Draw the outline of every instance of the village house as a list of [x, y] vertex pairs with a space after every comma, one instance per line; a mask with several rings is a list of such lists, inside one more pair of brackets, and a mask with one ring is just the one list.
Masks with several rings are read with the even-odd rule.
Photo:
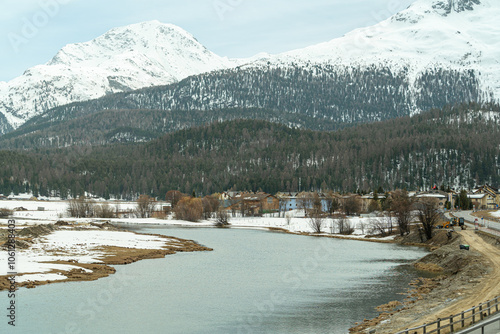
[[379, 201], [379, 206], [381, 206], [381, 201], [386, 199], [386, 195], [384, 194], [377, 194], [377, 196], [376, 197], [374, 192], [371, 192], [371, 193], [364, 195], [360, 197], [361, 207], [361, 212], [367, 212], [371, 211], [369, 209], [370, 205], [375, 198], [377, 198], [378, 203]]
[[436, 200], [439, 209], [444, 210], [446, 209], [446, 202], [448, 201], [453, 204], [453, 195], [443, 191], [437, 190], [432, 190], [434, 191], [416, 193], [414, 198], [421, 199], [428, 198]]
[[286, 211], [297, 210], [298, 208], [298, 194], [300, 193], [294, 192], [289, 192], [287, 193], [279, 192], [274, 196], [279, 200], [280, 204], [279, 211], [282, 212]]
[[318, 196], [321, 202], [321, 210], [324, 212], [329, 212], [330, 208], [331, 202], [335, 197], [338, 201], [340, 199], [340, 195], [334, 194], [328, 194], [320, 192], [319, 193], [309, 192], [303, 192], [299, 193], [295, 192], [283, 193], [279, 192], [276, 195], [280, 202], [280, 212], [290, 211], [295, 210], [304, 209], [304, 205], [308, 209], [313, 209], [313, 200], [316, 195]]
[[498, 189], [488, 185], [484, 185], [473, 191], [473, 193], [468, 195], [476, 209], [497, 209], [500, 205], [500, 194]]
[[241, 193], [237, 194], [230, 199], [230, 206], [226, 209], [235, 212], [239, 212], [246, 216], [254, 216], [259, 215], [264, 213], [275, 212], [279, 211], [279, 199], [272, 195], [262, 192], [257, 193]]

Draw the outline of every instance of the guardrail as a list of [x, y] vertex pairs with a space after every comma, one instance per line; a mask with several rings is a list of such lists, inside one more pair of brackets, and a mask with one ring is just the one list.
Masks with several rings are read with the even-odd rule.
[[453, 333], [457, 331], [473, 325], [487, 318], [496, 313], [498, 313], [500, 304], [499, 302], [500, 296], [486, 302], [473, 307], [458, 314], [452, 315], [447, 318], [441, 318], [431, 323], [425, 324], [417, 327], [406, 329], [395, 334], [428, 334], [435, 333], [440, 334]]
[[[490, 330], [497, 330], [497, 333], [500, 332], [500, 320], [500, 316], [495, 316], [476, 325], [470, 327], [466, 329], [459, 332], [459, 334], [468, 334], [473, 333], [477, 334], [479, 330], [482, 334], [486, 333], [485, 332], [485, 328], [490, 333], [494, 333]], [[497, 323], [498, 321], [498, 329], [492, 328], [493, 324]]]

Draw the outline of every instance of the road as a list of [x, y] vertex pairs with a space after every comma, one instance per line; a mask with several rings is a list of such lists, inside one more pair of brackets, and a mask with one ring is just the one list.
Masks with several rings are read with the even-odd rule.
[[500, 295], [500, 285], [499, 281], [500, 273], [500, 249], [484, 241], [481, 237], [477, 235], [473, 229], [467, 230], [462, 230], [457, 232], [464, 238], [464, 243], [469, 244], [471, 249], [480, 253], [490, 262], [491, 271], [482, 281], [479, 285], [467, 291], [467, 297], [439, 311], [439, 312], [426, 317], [408, 326], [411, 328], [426, 323], [434, 322], [438, 318], [446, 318], [453, 314], [458, 314], [465, 310], [494, 298]]
[[[472, 215], [472, 211], [459, 211], [457, 212], [453, 212], [453, 215], [457, 217], [462, 217], [468, 222], [472, 224], [477, 220], [479, 224], [479, 228], [484, 231], [495, 235], [500, 236], [500, 223], [493, 221], [485, 219], [484, 220], [476, 217]], [[449, 217], [449, 214], [446, 215]]]

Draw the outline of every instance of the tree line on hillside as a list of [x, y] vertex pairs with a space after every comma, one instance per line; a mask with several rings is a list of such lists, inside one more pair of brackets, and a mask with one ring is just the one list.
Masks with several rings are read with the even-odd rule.
[[482, 105], [471, 103], [435, 110], [412, 117], [405, 117], [332, 132], [323, 132], [295, 129], [267, 121], [245, 120], [213, 123], [209, 125], [178, 131], [147, 143], [107, 145], [100, 147], [78, 146], [61, 149], [40, 149], [25, 151], [0, 151], [0, 193], [6, 194], [32, 191], [36, 195], [46, 196], [50, 194], [76, 198], [86, 192], [103, 197], [135, 198], [141, 194], [157, 197], [172, 189], [187, 193], [194, 191], [201, 196], [230, 189], [268, 192], [310, 190], [333, 190], [343, 192], [363, 192], [381, 186], [385, 189], [428, 189], [436, 184], [469, 189], [479, 184], [500, 184], [500, 133], [498, 113], [500, 109], [499, 105]]
[[0, 149], [13, 149], [60, 148], [70, 146], [91, 146], [124, 143], [136, 143], [150, 141], [172, 132], [225, 120], [249, 119], [262, 120], [278, 123], [293, 127], [301, 127], [316, 130], [332, 130], [344, 126], [332, 120], [319, 119], [313, 116], [262, 109], [253, 108], [247, 109], [237, 108], [217, 109], [207, 111], [195, 110], [106, 110], [72, 119], [64, 120], [52, 120], [32, 125], [27, 125], [0, 137]]
[[[384, 66], [352, 67], [341, 67], [327, 64], [319, 65], [308, 64], [282, 67], [265, 66], [259, 67], [247, 67], [201, 74], [171, 85], [148, 88], [136, 91], [109, 95], [95, 100], [71, 104], [55, 108], [31, 119], [19, 129], [5, 137], [0, 147], [19, 148], [47, 146], [58, 147], [73, 145], [110, 143], [118, 141], [141, 141], [155, 138], [159, 134], [202, 124], [195, 120], [206, 122], [239, 118], [260, 119], [317, 130], [337, 130], [350, 125], [384, 120], [412, 114], [417, 110], [426, 110], [443, 107], [451, 103], [491, 101], [490, 96], [480, 90], [475, 71], [457, 71], [431, 68], [419, 75], [411, 85], [407, 67], [398, 72]], [[185, 117], [193, 113], [195, 117]], [[22, 137], [31, 133], [27, 138]]]

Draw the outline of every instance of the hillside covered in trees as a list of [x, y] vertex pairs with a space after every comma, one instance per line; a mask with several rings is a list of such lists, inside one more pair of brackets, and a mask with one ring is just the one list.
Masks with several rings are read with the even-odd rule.
[[0, 148], [61, 147], [78, 144], [82, 145], [108, 143], [123, 141], [145, 141], [167, 133], [210, 122], [239, 119], [259, 119], [312, 130], [332, 131], [359, 124], [390, 119], [456, 103], [490, 101], [491, 97], [480, 90], [476, 73], [472, 70], [462, 71], [440, 69], [429, 69], [415, 78], [409, 78], [407, 68], [396, 72], [383, 66], [357, 67], [311, 64], [302, 67], [294, 64], [283, 67], [270, 66], [254, 67], [245, 67], [208, 73], [190, 77], [172, 85], [155, 87], [130, 92], [114, 94], [95, 100], [57, 107], [31, 119], [20, 128], [0, 139]]
[[257, 120], [238, 120], [222, 122], [178, 131], [146, 143], [96, 146], [75, 146], [62, 149], [40, 149], [29, 151], [0, 151], [0, 193], [32, 191], [36, 194], [47, 195], [50, 191], [55, 194], [76, 196], [86, 191], [102, 197], [116, 196], [128, 198], [143, 194], [163, 197], [168, 190], [177, 189], [190, 194], [194, 189], [200, 195], [226, 190], [233, 187], [239, 190], [260, 190], [270, 192], [298, 190], [299, 178], [303, 190], [367, 191], [381, 186], [385, 189], [405, 188], [412, 189], [423, 189], [438, 185], [469, 188], [482, 183], [500, 184], [500, 105], [463, 104], [458, 106], [435, 110], [411, 117], [404, 117], [371, 124], [366, 124], [333, 132], [294, 129], [280, 124]]

